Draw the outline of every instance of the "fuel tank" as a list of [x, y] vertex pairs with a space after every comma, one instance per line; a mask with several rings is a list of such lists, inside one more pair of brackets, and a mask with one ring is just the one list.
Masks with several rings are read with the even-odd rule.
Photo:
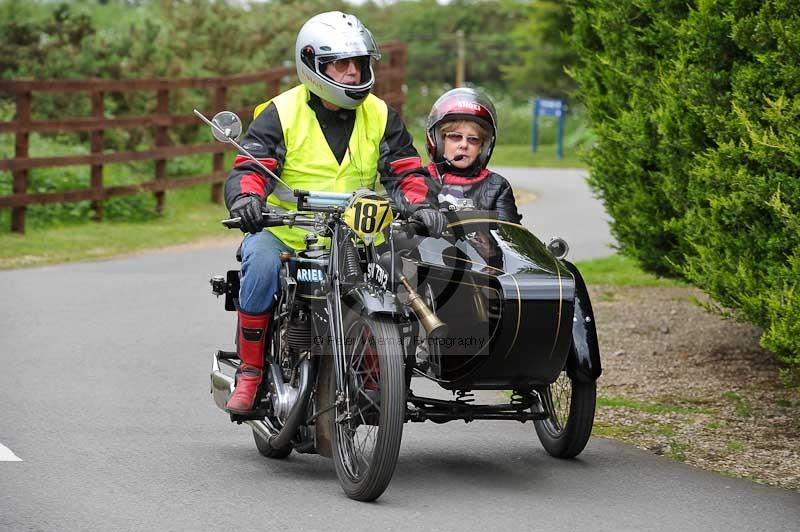
[[295, 256], [289, 259], [289, 269], [290, 273], [297, 283], [296, 297], [303, 299], [324, 299], [324, 293], [323, 285], [326, 281], [329, 257], [329, 252], [324, 250], [314, 251], [309, 251], [305, 250], [300, 252]]

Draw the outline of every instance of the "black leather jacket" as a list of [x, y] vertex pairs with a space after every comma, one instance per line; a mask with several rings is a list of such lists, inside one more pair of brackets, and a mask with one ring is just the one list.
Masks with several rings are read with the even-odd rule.
[[508, 181], [501, 175], [486, 169], [480, 171], [478, 175], [466, 177], [452, 174], [445, 172], [440, 174], [432, 163], [427, 168], [427, 175], [423, 177], [418, 173], [404, 176], [399, 180], [387, 187], [395, 202], [402, 206], [402, 210], [406, 213], [412, 212], [423, 205], [434, 206], [440, 206], [439, 194], [446, 184], [465, 185], [464, 197], [472, 199], [475, 208], [483, 210], [493, 210], [498, 212], [498, 219], [515, 223], [520, 223], [522, 217], [518, 211], [512, 189]]

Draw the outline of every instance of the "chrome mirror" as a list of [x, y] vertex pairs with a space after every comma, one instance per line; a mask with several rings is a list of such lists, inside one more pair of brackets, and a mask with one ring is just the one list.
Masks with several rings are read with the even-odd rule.
[[212, 133], [216, 140], [225, 143], [230, 143], [231, 140], [238, 141], [242, 132], [242, 123], [240, 118], [234, 113], [230, 111], [222, 111], [213, 116], [212, 123], [217, 127], [212, 127]]

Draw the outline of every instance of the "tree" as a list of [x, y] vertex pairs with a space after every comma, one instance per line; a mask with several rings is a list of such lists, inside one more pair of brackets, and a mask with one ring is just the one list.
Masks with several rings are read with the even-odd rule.
[[574, 45], [579, 57], [575, 71], [580, 97], [587, 106], [598, 143], [590, 155], [591, 184], [601, 196], [612, 219], [612, 230], [625, 254], [635, 257], [647, 270], [684, 278], [709, 293], [718, 303], [765, 329], [761, 343], [800, 371], [800, 213], [800, 63], [800, 15], [793, 0], [720, 0], [707, 2], [620, 0], [582, 0], [574, 5]]
[[513, 61], [508, 62], [501, 67], [503, 78], [515, 92], [527, 97], [537, 95], [568, 100], [576, 86], [568, 71], [575, 63], [576, 55], [568, 39], [573, 27], [572, 15], [564, 0], [535, 1], [527, 7], [527, 16], [525, 21], [516, 25], [511, 34], [511, 39], [513, 50]]

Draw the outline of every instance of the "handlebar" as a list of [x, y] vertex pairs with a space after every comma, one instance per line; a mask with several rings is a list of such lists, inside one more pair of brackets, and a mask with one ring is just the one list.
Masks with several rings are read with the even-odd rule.
[[[287, 213], [277, 213], [273, 211], [267, 212], [262, 212], [262, 221], [261, 228], [288, 226], [309, 227], [314, 227], [319, 223], [311, 218], [299, 217], [295, 212]], [[418, 232], [425, 229], [424, 224], [417, 220], [395, 220], [399, 225], [398, 230], [404, 232], [408, 238], [420, 233]], [[229, 229], [241, 229], [241, 217], [232, 218], [221, 220], [222, 225]]]
[[[316, 224], [315, 220], [297, 216], [297, 213], [277, 213], [273, 211], [266, 212], [262, 211], [262, 222], [261, 227], [264, 228], [284, 226], [289, 226], [312, 227]], [[221, 220], [222, 225], [230, 229], [241, 229], [241, 217], [232, 218]]]
[[[352, 197], [353, 193], [324, 192], [299, 190], [295, 189], [294, 194], [298, 199], [298, 206], [300, 210], [322, 213], [341, 213]], [[313, 228], [319, 226], [320, 220], [308, 218], [295, 211], [283, 212], [279, 213], [274, 211], [262, 211], [262, 221], [261, 228], [288, 226], [308, 227]], [[397, 228], [409, 237], [419, 234], [425, 229], [425, 225], [419, 220], [407, 219], [409, 220], [395, 220], [401, 226]], [[236, 217], [228, 219], [221, 220], [222, 225], [230, 229], [241, 229], [241, 217]], [[397, 208], [392, 202], [392, 210], [397, 213]]]

